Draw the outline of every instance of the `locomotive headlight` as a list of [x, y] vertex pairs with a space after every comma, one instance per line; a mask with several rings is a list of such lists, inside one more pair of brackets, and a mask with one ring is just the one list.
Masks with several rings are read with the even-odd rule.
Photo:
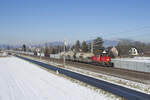
[[107, 59], [107, 63], [109, 60], [110, 59]]

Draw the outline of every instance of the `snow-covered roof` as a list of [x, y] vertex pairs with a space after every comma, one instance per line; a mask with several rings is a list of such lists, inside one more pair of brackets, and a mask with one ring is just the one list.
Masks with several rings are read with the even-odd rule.
[[103, 54], [107, 53], [105, 50], [101, 53], [105, 53]]

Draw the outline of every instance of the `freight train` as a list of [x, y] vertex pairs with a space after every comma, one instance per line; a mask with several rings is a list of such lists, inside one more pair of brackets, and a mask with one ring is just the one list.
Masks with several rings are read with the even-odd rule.
[[69, 51], [67, 52], [62, 52], [58, 54], [50, 54], [48, 55], [43, 53], [35, 52], [18, 52], [16, 53], [23, 54], [33, 56], [46, 57], [54, 59], [63, 59], [65, 56], [66, 61], [78, 62], [83, 63], [89, 64], [102, 66], [109, 67], [113, 67], [113, 63], [111, 61], [111, 57], [107, 55], [107, 54], [106, 52], [99, 55], [94, 55], [93, 53], [89, 53], [77, 52]]
[[[65, 54], [66, 60], [76, 62], [85, 63], [90, 64], [103, 66], [108, 67], [113, 67], [113, 63], [111, 61], [111, 57], [106, 54], [108, 53], [103, 53], [99, 55], [95, 55], [92, 53], [88, 53], [76, 52], [78, 53], [74, 52], [70, 51], [71, 52], [68, 52]], [[63, 54], [62, 56], [64, 56]]]

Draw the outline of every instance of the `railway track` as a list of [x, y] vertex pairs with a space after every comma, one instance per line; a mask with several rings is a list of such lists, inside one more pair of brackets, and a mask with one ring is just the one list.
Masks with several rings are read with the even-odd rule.
[[[135, 71], [124, 69], [117, 68], [107, 67], [98, 66], [94, 65], [88, 64], [77, 62], [66, 61], [66, 65], [72, 66], [73, 67], [82, 69], [91, 71], [93, 72], [105, 74], [121, 78], [134, 81], [137, 82], [143, 83], [146, 84], [150, 84], [150, 73], [142, 72]], [[41, 58], [43, 60], [50, 61], [58, 63], [63, 64], [63, 59], [60, 60], [56, 59], [52, 59], [44, 57]], [[39, 57], [35, 56], [30, 56], [35, 58], [37, 59], [40, 59]]]
[[77, 73], [73, 72], [60, 68], [49, 65], [44, 63], [29, 59], [29, 58], [22, 57], [20, 56], [16, 56], [18, 57], [25, 60], [41, 66], [48, 69], [55, 71], [60, 71], [58, 72], [67, 76], [78, 80], [84, 82], [88, 84], [104, 90], [110, 92], [114, 94], [122, 97], [129, 100], [148, 100], [150, 99], [150, 95], [139, 92], [131, 89], [127, 88], [117, 85], [103, 81], [87, 76]]

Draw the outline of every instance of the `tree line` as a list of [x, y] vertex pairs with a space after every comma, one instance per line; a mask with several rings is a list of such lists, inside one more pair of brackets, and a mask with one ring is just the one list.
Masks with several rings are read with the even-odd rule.
[[[78, 52], [83, 52], [87, 53], [88, 52], [92, 52], [92, 50], [94, 54], [98, 55], [102, 53], [104, 49], [105, 50], [106, 50], [111, 57], [114, 57], [113, 53], [111, 52], [111, 48], [113, 47], [109, 47], [105, 48], [103, 45], [104, 42], [102, 38], [101, 37], [97, 37], [96, 39], [89, 41], [84, 41], [80, 42], [78, 39], [73, 46], [69, 45], [65, 46], [65, 50], [68, 51], [73, 50], [71, 51]], [[122, 39], [124, 40], [119, 41], [117, 45], [117, 46], [114, 47], [118, 50], [119, 56], [129, 56], [129, 50], [134, 47], [135, 48], [137, 49], [139, 54], [142, 55], [142, 54], [149, 55], [150, 57], [150, 44], [148, 44], [138, 41], [133, 41], [126, 39]], [[64, 45], [48, 45], [46, 42], [45, 47], [40, 47], [40, 52], [42, 52], [46, 54], [47, 55], [51, 54], [55, 54], [60, 53], [64, 51]], [[22, 49], [23, 51], [27, 51], [27, 48], [25, 44], [23, 44]], [[29, 48], [28, 51], [31, 51]]]
[[[96, 39], [89, 41], [90, 42], [84, 41], [80, 42], [78, 39], [75, 44], [71, 46], [72, 45], [69, 45], [65, 46], [65, 50], [67, 51], [71, 50], [75, 52], [86, 52], [84, 53], [88, 52], [91, 52], [92, 48], [91, 48], [92, 46], [90, 45], [93, 45], [93, 53], [97, 54], [102, 52], [103, 48], [104, 50], [103, 43], [103, 39], [101, 37], [97, 37]], [[40, 47], [40, 52], [42, 52], [46, 54], [56, 54], [64, 51], [64, 45], [59, 45], [53, 46], [55, 45], [51, 45], [49, 46], [46, 42], [45, 47]], [[23, 51], [27, 51], [27, 48], [25, 44], [23, 44], [22, 49]], [[28, 51], [32, 51], [30, 50], [28, 49]]]
[[117, 46], [116, 47], [119, 53], [119, 56], [128, 56], [129, 54], [129, 50], [132, 48], [136, 48], [137, 49], [140, 56], [149, 55], [150, 57], [150, 44], [145, 43], [143, 42], [137, 41], [133, 41], [126, 39], [125, 39], [121, 41], [120, 40]]
[[[91, 46], [93, 41], [93, 53], [97, 53], [95, 54], [100, 53], [101, 53], [102, 49], [104, 49], [103, 44], [103, 39], [100, 37], [97, 38], [93, 40], [88, 43], [87, 41], [82, 41], [81, 43], [78, 39], [75, 44], [71, 46], [70, 45], [66, 46], [65, 47], [66, 52], [67, 51], [71, 50], [75, 52], [83, 52], [88, 53], [86, 52], [91, 52], [91, 48], [92, 50]], [[54, 54], [59, 53], [64, 51], [64, 46], [60, 45], [55, 46], [51, 45], [48, 49], [48, 46], [45, 47], [46, 54], [47, 53]]]

